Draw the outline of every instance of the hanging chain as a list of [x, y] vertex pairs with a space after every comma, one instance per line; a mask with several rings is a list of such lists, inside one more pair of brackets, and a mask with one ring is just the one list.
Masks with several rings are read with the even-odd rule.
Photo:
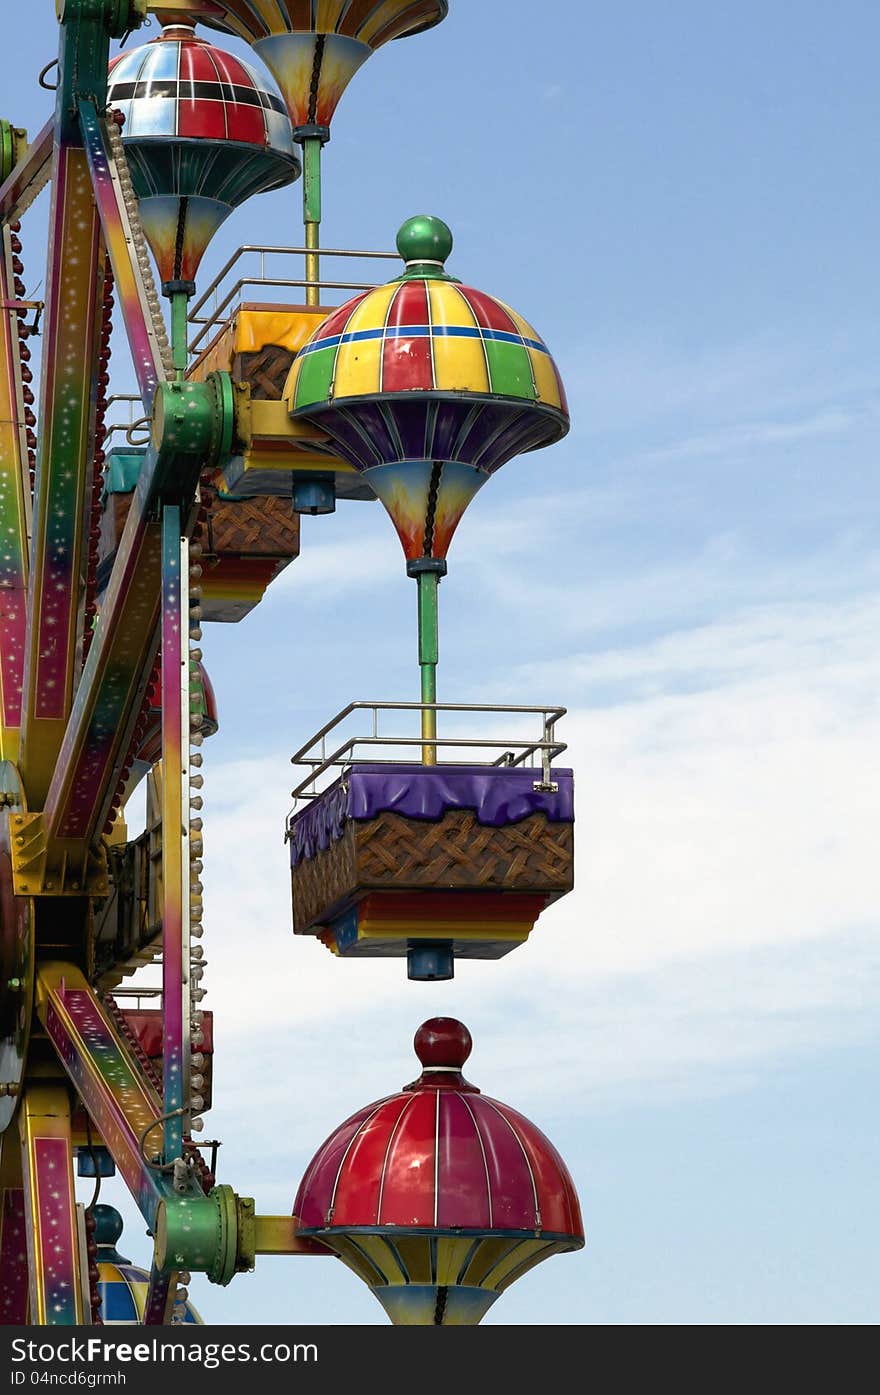
[[[32, 355], [27, 340], [37, 327], [26, 325], [27, 309], [22, 305], [16, 311], [18, 326], [19, 352], [28, 464], [28, 473], [31, 495], [33, 495], [35, 478], [37, 439], [35, 432], [37, 420], [34, 410], [35, 397], [32, 387], [33, 373], [29, 366]], [[26, 290], [23, 278], [24, 268], [21, 258], [22, 244], [20, 237], [21, 225], [20, 220], [9, 224], [11, 257], [14, 294], [18, 300], [25, 300]]]
[[107, 124], [108, 137], [111, 155], [115, 166], [132, 235], [133, 245], [145, 292], [153, 329], [162, 356], [162, 365], [168, 379], [174, 376], [172, 351], [153, 274], [145, 237], [140, 219], [138, 199], [133, 186], [121, 132], [122, 114], [118, 112], [110, 112]]
[[103, 1320], [101, 1312], [102, 1304], [99, 1285], [100, 1281], [96, 1236], [96, 1221], [92, 1207], [85, 1209], [84, 1217], [86, 1236], [86, 1244], [91, 1321], [92, 1325], [103, 1325]]
[[191, 1129], [199, 1133], [205, 1126], [200, 1114], [204, 1107], [203, 1076], [204, 1056], [200, 1049], [204, 1042], [202, 1001], [206, 995], [203, 979], [207, 962], [202, 945], [191, 941], [200, 941], [203, 935], [203, 822], [202, 817], [204, 777], [202, 771], [203, 757], [202, 753], [205, 698], [201, 666], [202, 573], [203, 539], [208, 513], [205, 491], [203, 486], [201, 506], [189, 549], [189, 609], [190, 731], [190, 889], [189, 908], [191, 945], [190, 954], [190, 970], [192, 1070], [190, 1108], [192, 1112]]

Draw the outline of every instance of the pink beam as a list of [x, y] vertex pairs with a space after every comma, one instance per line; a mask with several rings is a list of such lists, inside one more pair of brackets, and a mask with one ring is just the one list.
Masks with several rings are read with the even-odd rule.
[[83, 1324], [85, 1310], [76, 1220], [70, 1111], [67, 1089], [49, 1086], [29, 1086], [19, 1112], [29, 1283], [30, 1320], [37, 1325], [69, 1326]]
[[24, 1192], [19, 1186], [0, 1189], [0, 1325], [9, 1326], [25, 1325], [27, 1321], [29, 1280], [28, 1271]]

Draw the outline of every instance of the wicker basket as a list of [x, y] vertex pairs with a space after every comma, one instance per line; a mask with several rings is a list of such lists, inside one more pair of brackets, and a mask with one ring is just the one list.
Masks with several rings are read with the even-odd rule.
[[549, 821], [544, 813], [535, 813], [515, 823], [497, 827], [481, 824], [472, 810], [451, 809], [437, 822], [409, 818], [387, 811], [365, 821], [347, 820], [342, 837], [298, 864], [292, 872], [293, 917], [295, 934], [318, 933], [329, 921], [373, 891], [426, 891], [511, 892], [543, 895], [546, 905], [573, 888], [573, 824]]

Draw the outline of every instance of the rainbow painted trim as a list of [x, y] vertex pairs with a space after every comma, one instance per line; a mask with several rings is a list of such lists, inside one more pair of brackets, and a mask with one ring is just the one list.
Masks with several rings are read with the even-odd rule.
[[326, 947], [339, 957], [405, 957], [411, 945], [425, 940], [451, 942], [457, 959], [498, 959], [526, 941], [537, 920], [551, 898], [544, 894], [523, 894], [508, 892], [393, 892], [373, 892], [334, 918], [328, 926], [318, 926], [306, 933], [316, 933]]

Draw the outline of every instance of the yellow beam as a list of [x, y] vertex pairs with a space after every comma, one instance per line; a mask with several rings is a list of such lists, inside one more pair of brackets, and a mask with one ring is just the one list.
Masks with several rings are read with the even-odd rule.
[[300, 1237], [298, 1233], [299, 1225], [298, 1217], [292, 1216], [265, 1216], [255, 1215], [254, 1220], [255, 1246], [256, 1254], [274, 1255], [289, 1254], [318, 1255], [331, 1253], [323, 1244], [308, 1237]]

